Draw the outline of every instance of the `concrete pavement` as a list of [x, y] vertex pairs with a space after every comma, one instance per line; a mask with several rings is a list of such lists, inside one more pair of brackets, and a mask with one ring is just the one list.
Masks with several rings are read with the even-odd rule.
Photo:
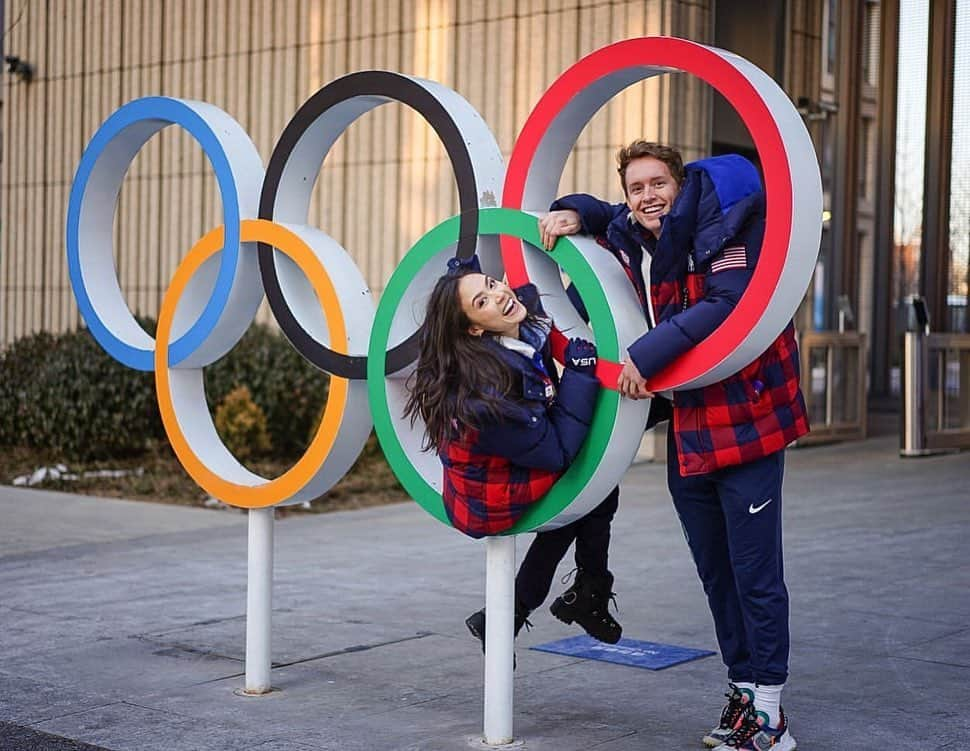
[[[483, 656], [463, 626], [464, 617], [481, 604], [484, 587], [484, 546], [453, 533], [411, 503], [322, 515], [291, 516], [276, 523], [273, 694], [255, 698], [241, 696], [245, 629], [246, 519], [242, 513], [157, 505], [0, 487], [0, 749], [85, 749], [84, 743], [117, 751], [257, 749], [275, 751], [481, 748]], [[901, 460], [893, 437], [789, 451], [785, 492], [786, 568], [792, 599], [792, 675], [783, 700], [801, 749], [970, 749], [970, 454]], [[701, 748], [700, 736], [718, 719], [726, 671], [715, 656], [656, 672], [527, 650], [528, 646], [579, 633], [542, 610], [518, 640], [515, 682], [515, 747], [532, 750]], [[642, 463], [626, 475], [611, 553], [622, 623], [627, 637], [716, 650], [704, 597], [667, 495], [663, 467]]]

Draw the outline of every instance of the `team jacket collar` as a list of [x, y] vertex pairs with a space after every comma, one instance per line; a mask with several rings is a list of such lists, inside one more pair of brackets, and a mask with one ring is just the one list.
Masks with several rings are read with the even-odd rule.
[[610, 230], [636, 238], [644, 249], [653, 256], [652, 275], [664, 279], [671, 273], [684, 271], [673, 267], [687, 264], [684, 249], [688, 251], [695, 266], [699, 266], [721, 251], [732, 237], [739, 235], [745, 223], [764, 209], [764, 195], [758, 173], [753, 164], [741, 156], [732, 154], [710, 158], [687, 164], [683, 183], [669, 214], [662, 218], [662, 232], [657, 241], [626, 213], [620, 214], [611, 223]]
[[[548, 371], [544, 361], [548, 353], [548, 343], [549, 329], [546, 323], [535, 330], [528, 326], [532, 338], [530, 343], [505, 337], [490, 337], [485, 340], [492, 351], [516, 373], [521, 377], [522, 391], [523, 396], [528, 399], [544, 399], [549, 396], [547, 385], [555, 383], [554, 378]], [[505, 346], [507, 340], [513, 347]]]

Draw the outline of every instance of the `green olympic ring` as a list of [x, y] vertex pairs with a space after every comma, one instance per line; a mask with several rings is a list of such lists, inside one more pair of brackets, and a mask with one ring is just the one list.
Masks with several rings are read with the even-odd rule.
[[[413, 446], [414, 434], [403, 421], [394, 417], [402, 412], [405, 377], [385, 377], [385, 359], [392, 330], [401, 305], [412, 283], [430, 263], [452, 248], [459, 240], [459, 216], [453, 216], [429, 231], [408, 250], [393, 273], [379, 301], [371, 334], [367, 359], [367, 377], [369, 401], [375, 428], [386, 457], [405, 489], [425, 511], [449, 526], [439, 487], [434, 486], [441, 483], [441, 467], [437, 456], [421, 472], [402, 443], [402, 435], [396, 427], [408, 432]], [[544, 525], [565, 510], [586, 486], [605, 456], [614, 430], [620, 396], [615, 390], [601, 389], [586, 442], [575, 461], [544, 497], [533, 505], [506, 534], [523, 533]], [[611, 360], [619, 360], [620, 346], [614, 318], [599, 278], [571, 238], [562, 238], [554, 250], [548, 254], [571, 279], [579, 291], [590, 315], [600, 355]], [[505, 235], [522, 240], [538, 249], [541, 245], [536, 216], [519, 210], [502, 208], [484, 208], [479, 213], [479, 235]], [[435, 267], [444, 273], [444, 262]]]

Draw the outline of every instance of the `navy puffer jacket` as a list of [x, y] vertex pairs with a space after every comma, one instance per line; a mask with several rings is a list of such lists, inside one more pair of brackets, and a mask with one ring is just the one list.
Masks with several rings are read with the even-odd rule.
[[[600, 384], [594, 375], [566, 369], [559, 381], [550, 355], [547, 337], [540, 353], [544, 363], [542, 369], [522, 353], [508, 349], [491, 338], [485, 342], [513, 373], [514, 393], [504, 395], [498, 415], [483, 406], [476, 412], [478, 427], [464, 429], [456, 438], [443, 443], [438, 452], [444, 468], [443, 499], [446, 512], [453, 526], [469, 536], [477, 538], [506, 532], [546, 493], [577, 456], [589, 431]], [[527, 308], [534, 309], [538, 299], [534, 284], [514, 290]]]
[[[649, 299], [657, 325], [631, 345], [628, 354], [647, 380], [715, 331], [734, 308], [748, 284], [760, 254], [764, 233], [764, 197], [757, 171], [751, 163], [735, 154], [688, 163], [679, 193], [657, 239], [630, 218], [626, 204], [611, 205], [586, 194], [569, 195], [553, 203], [552, 209], [572, 208], [580, 213], [584, 231], [596, 237], [624, 266], [645, 303]], [[751, 461], [778, 451], [809, 430], [804, 402], [799, 386], [799, 362], [793, 327], [790, 323], [764, 353], [740, 371], [708, 387], [673, 393], [673, 422], [681, 475], [701, 474]], [[644, 280], [641, 267], [644, 251], [651, 255], [650, 280]]]

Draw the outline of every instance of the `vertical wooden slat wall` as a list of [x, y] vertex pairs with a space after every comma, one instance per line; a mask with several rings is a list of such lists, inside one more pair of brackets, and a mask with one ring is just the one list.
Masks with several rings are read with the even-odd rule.
[[[506, 157], [529, 112], [553, 79], [582, 56], [620, 38], [668, 33], [703, 40], [709, 37], [712, 3], [707, 0], [225, 0], [27, 0], [24, 15], [5, 40], [5, 50], [36, 65], [36, 77], [30, 85], [4, 75], [0, 217], [0, 348], [33, 331], [64, 331], [81, 323], [69, 284], [64, 245], [64, 224], [70, 187], [82, 150], [102, 121], [124, 102], [154, 94], [203, 100], [229, 111], [251, 136], [265, 163], [282, 129], [303, 101], [327, 82], [357, 69], [382, 68], [435, 80], [457, 89], [485, 117]], [[340, 241], [359, 264], [374, 291], [379, 293], [403, 253], [428, 229], [457, 210], [457, 195], [446, 153], [431, 128], [415, 112], [390, 103], [359, 119], [337, 142], [323, 165], [311, 202], [309, 221]], [[134, 160], [122, 185], [114, 224], [115, 256], [120, 286], [133, 312], [153, 318], [176, 266], [194, 242], [222, 221], [218, 187], [199, 146], [185, 132], [170, 127], [151, 139]], [[675, 75], [628, 89], [600, 111], [584, 131], [561, 179], [561, 191], [586, 190], [619, 200], [613, 160], [615, 147], [636, 137], [671, 138], [693, 158], [708, 139], [709, 101], [702, 85]], [[260, 320], [272, 319], [264, 305]]]

